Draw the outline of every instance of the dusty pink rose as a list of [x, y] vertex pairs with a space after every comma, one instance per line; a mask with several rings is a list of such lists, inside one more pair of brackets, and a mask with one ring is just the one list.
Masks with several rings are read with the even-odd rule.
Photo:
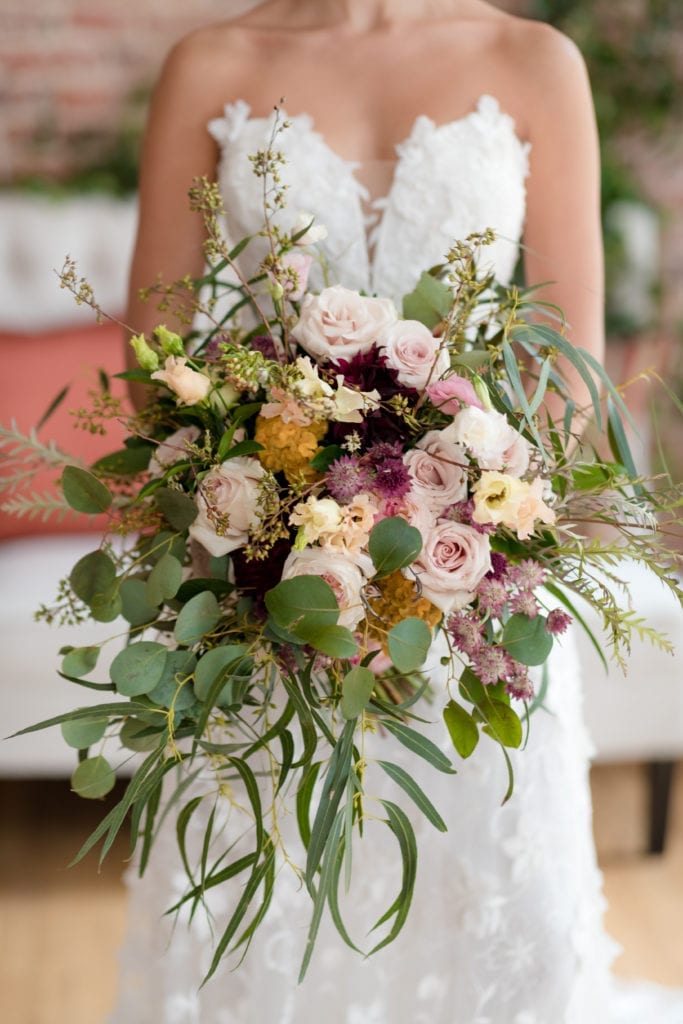
[[411, 492], [416, 501], [425, 503], [431, 511], [438, 515], [448, 506], [467, 498], [467, 475], [463, 465], [464, 461], [463, 450], [443, 436], [443, 431], [430, 431], [421, 440], [416, 447], [405, 454], [403, 460], [409, 471], [412, 478]]
[[350, 629], [355, 628], [364, 616], [365, 610], [361, 598], [361, 591], [367, 580], [374, 572], [374, 567], [368, 555], [360, 554], [353, 562], [346, 553], [340, 554], [318, 547], [307, 547], [300, 551], [293, 550], [287, 558], [282, 571], [282, 580], [301, 575], [310, 575], [319, 576], [329, 584], [335, 594], [341, 611], [338, 623]]
[[224, 555], [244, 545], [248, 538], [250, 530], [258, 524], [259, 486], [265, 472], [261, 465], [256, 459], [248, 457], [236, 457], [209, 471], [202, 481], [197, 492], [198, 515], [189, 528], [189, 534], [214, 556]]
[[458, 375], [452, 375], [441, 380], [430, 383], [426, 390], [433, 405], [446, 415], [455, 415], [459, 412], [462, 405], [473, 406], [483, 410], [484, 406], [479, 399], [471, 381]]
[[319, 295], [307, 294], [303, 301], [300, 318], [292, 331], [293, 336], [305, 350], [317, 360], [337, 363], [341, 360], [352, 359], [356, 354], [367, 352], [379, 339], [383, 331], [397, 319], [395, 307], [389, 299], [364, 297], [355, 292], [337, 285], [323, 290]]
[[151, 374], [151, 379], [161, 381], [177, 395], [178, 404], [193, 405], [206, 398], [211, 388], [211, 382], [208, 377], [186, 365], [187, 358], [170, 355], [166, 358], [164, 370], [159, 370]]
[[439, 521], [424, 539], [423, 549], [413, 565], [425, 596], [446, 614], [465, 606], [473, 599], [477, 586], [491, 568], [489, 537], [469, 525], [448, 521]]
[[379, 342], [379, 346], [386, 358], [387, 365], [397, 371], [399, 381], [405, 385], [422, 391], [429, 381], [436, 381], [449, 367], [449, 358], [446, 350], [440, 348], [440, 340], [434, 337], [426, 326], [418, 321], [410, 320], [402, 320], [395, 323], [385, 330]]

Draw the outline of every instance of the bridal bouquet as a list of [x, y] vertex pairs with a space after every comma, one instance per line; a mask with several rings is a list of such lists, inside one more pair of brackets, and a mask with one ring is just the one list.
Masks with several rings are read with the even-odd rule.
[[[100, 647], [64, 647], [60, 674], [76, 685], [109, 691], [105, 702], [65, 713], [26, 732], [60, 723], [66, 742], [79, 751], [72, 787], [85, 798], [109, 793], [125, 751], [143, 753], [123, 796], [84, 845], [80, 857], [101, 840], [104, 857], [129, 812], [144, 871], [160, 814], [173, 810], [190, 885], [177, 906], [200, 903], [206, 890], [243, 874], [243, 893], [218, 941], [211, 974], [225, 953], [245, 948], [269, 908], [282, 844], [276, 816], [282, 799], [294, 805], [307, 858], [300, 871], [314, 906], [301, 974], [306, 971], [325, 905], [348, 942], [336, 898], [345, 866], [349, 880], [352, 833], [363, 828], [366, 788], [362, 734], [380, 728], [387, 744], [381, 768], [437, 829], [446, 829], [437, 809], [409, 772], [391, 760], [394, 743], [443, 772], [454, 772], [452, 760], [472, 756], [482, 737], [499, 745], [513, 779], [509, 750], [520, 747], [544, 691], [542, 666], [573, 617], [582, 623], [575, 594], [598, 607], [614, 654], [621, 659], [633, 629], [667, 643], [625, 609], [618, 593], [618, 564], [624, 553], [645, 560], [680, 597], [670, 554], [656, 539], [656, 518], [675, 515], [676, 493], [646, 488], [635, 474], [622, 423], [627, 414], [620, 394], [588, 353], [567, 343], [555, 310], [543, 324], [533, 292], [501, 287], [481, 268], [490, 231], [455, 244], [443, 265], [425, 272], [399, 312], [392, 301], [335, 285], [313, 292], [307, 279], [325, 229], [304, 214], [295, 230], [278, 228], [277, 155], [270, 148], [254, 157], [254, 171], [264, 178], [267, 255], [254, 278], [244, 279], [238, 260], [250, 238], [228, 251], [219, 227], [220, 203], [216, 187], [198, 180], [191, 199], [207, 221], [211, 267], [194, 292], [206, 326], [183, 337], [160, 324], [150, 337], [132, 337], [139, 368], [120, 376], [149, 387], [149, 403], [131, 419], [125, 447], [88, 468], [66, 459], [60, 480], [65, 504], [77, 512], [109, 516], [108, 537], [74, 566], [55, 606], [41, 612], [47, 620], [124, 622], [128, 642], [113, 659], [106, 684], [92, 681]], [[253, 845], [246, 854], [225, 835], [223, 855], [194, 876], [186, 857], [185, 836], [200, 799], [188, 799], [188, 782], [198, 773], [214, 772], [218, 799], [232, 799], [226, 782], [237, 780], [253, 819]], [[378, 924], [387, 927], [375, 950], [396, 938], [409, 912], [417, 855], [415, 832], [401, 803], [382, 800], [385, 824], [395, 837], [403, 865], [401, 890]], [[614, 459], [606, 461], [577, 447], [571, 429], [578, 411], [563, 380], [562, 366], [572, 366], [585, 384], [599, 426], [605, 416]], [[421, 672], [438, 634], [447, 698], [429, 705], [430, 676]], [[426, 734], [425, 719], [442, 715], [453, 743], [451, 757]], [[610, 525], [623, 535], [613, 542], [586, 541], [581, 528], [587, 520]], [[82, 301], [97, 304], [69, 261], [61, 279]], [[551, 419], [543, 406], [548, 391], [564, 401], [566, 416]]]

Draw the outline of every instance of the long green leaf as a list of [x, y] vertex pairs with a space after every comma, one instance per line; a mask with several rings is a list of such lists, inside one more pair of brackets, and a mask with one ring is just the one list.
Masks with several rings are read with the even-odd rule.
[[298, 828], [304, 847], [308, 848], [311, 833], [310, 818], [310, 804], [313, 792], [321, 766], [321, 762], [312, 762], [307, 768], [297, 791], [296, 800], [296, 809]]
[[323, 789], [313, 825], [307, 853], [306, 880], [309, 889], [313, 889], [313, 880], [323, 854], [340, 802], [348, 781], [353, 751], [354, 721], [346, 723], [332, 754], [328, 768]]
[[[409, 912], [413, 894], [417, 870], [417, 847], [414, 831], [408, 818], [401, 808], [389, 801], [382, 800], [381, 802], [388, 815], [387, 823], [397, 840], [401, 854], [403, 867], [401, 888], [398, 897], [391, 906], [396, 910], [393, 925], [386, 936], [370, 950], [370, 956], [393, 941], [403, 928]], [[386, 914], [376, 923], [375, 929], [388, 918]]]
[[401, 767], [392, 763], [381, 760], [377, 762], [387, 775], [403, 789], [434, 827], [443, 832], [448, 831], [447, 826], [434, 806], [412, 776]]
[[298, 980], [302, 982], [309, 966], [325, 905], [329, 899], [335, 876], [335, 864], [338, 854], [338, 849], [343, 826], [343, 812], [334, 817], [326, 839], [324, 848], [321, 852], [322, 862], [319, 884], [314, 900], [314, 906]]
[[433, 767], [442, 772], [450, 774], [457, 774], [447, 756], [430, 740], [418, 732], [392, 719], [382, 719], [382, 726], [408, 749], [430, 763]]

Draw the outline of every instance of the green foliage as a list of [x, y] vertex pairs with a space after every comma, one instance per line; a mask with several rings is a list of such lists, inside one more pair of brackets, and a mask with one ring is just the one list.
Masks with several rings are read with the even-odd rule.
[[62, 490], [65, 498], [71, 508], [78, 512], [89, 514], [96, 514], [104, 512], [110, 507], [112, 500], [111, 492], [97, 477], [82, 468], [71, 465], [64, 468], [61, 479]]
[[511, 617], [505, 625], [501, 643], [513, 658], [525, 665], [532, 666], [541, 665], [547, 660], [553, 645], [553, 638], [546, 628], [546, 618], [540, 614], [531, 619], [522, 614], [516, 614]]
[[89, 799], [98, 799], [105, 796], [113, 789], [116, 780], [115, 773], [105, 758], [101, 756], [88, 758], [80, 762], [72, 775], [71, 782], [72, 788], [79, 796]]
[[422, 538], [419, 530], [407, 523], [402, 517], [397, 516], [383, 519], [374, 526], [371, 532], [368, 547], [378, 577], [382, 577], [411, 564], [418, 556], [422, 547]]
[[424, 664], [431, 644], [432, 637], [430, 628], [422, 619], [410, 617], [403, 620], [392, 627], [388, 634], [387, 639], [389, 654], [394, 665], [401, 672], [409, 673], [418, 669]]

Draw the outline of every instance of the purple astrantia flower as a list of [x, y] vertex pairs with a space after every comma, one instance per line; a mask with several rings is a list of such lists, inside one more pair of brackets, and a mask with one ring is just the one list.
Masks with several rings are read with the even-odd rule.
[[387, 459], [402, 459], [403, 453], [403, 446], [398, 442], [386, 442], [380, 441], [371, 445], [366, 452], [366, 458], [375, 465], [380, 463]]
[[381, 497], [387, 499], [398, 499], [406, 495], [411, 490], [411, 479], [408, 469], [400, 458], [388, 458], [376, 465], [375, 477], [372, 484], [372, 490]]
[[208, 362], [215, 362], [219, 360], [222, 354], [222, 345], [232, 344], [233, 340], [229, 334], [217, 334], [210, 340], [201, 352], [201, 356]]
[[547, 631], [554, 635], [564, 633], [569, 627], [573, 620], [571, 615], [560, 609], [552, 609], [547, 616], [546, 627]]
[[505, 680], [514, 674], [513, 659], [502, 647], [485, 645], [472, 655], [472, 667], [474, 671], [484, 685], [495, 685], [500, 679]]
[[508, 576], [511, 581], [522, 589], [533, 590], [543, 585], [545, 581], [546, 575], [545, 571], [539, 563], [532, 559], [526, 559], [517, 565], [511, 566], [508, 570]]
[[473, 520], [474, 506], [474, 502], [472, 499], [458, 502], [448, 507], [443, 514], [443, 518], [470, 526], [479, 533], [488, 534], [494, 533], [496, 528], [494, 524], [482, 524], [478, 523]]
[[492, 568], [486, 576], [495, 579], [502, 580], [506, 577], [509, 566], [509, 562], [506, 556], [498, 552], [491, 552], [491, 562]]
[[539, 606], [531, 591], [527, 590], [522, 590], [512, 597], [510, 604], [511, 611], [516, 614], [522, 614], [531, 619], [536, 617], [540, 611]]
[[261, 353], [267, 360], [277, 360], [277, 351], [273, 339], [269, 336], [254, 336], [250, 342], [250, 348]]
[[448, 621], [448, 629], [456, 649], [467, 655], [471, 656], [481, 649], [484, 642], [482, 630], [483, 624], [479, 617], [470, 612], [462, 611], [452, 615]]
[[508, 599], [508, 593], [503, 583], [499, 580], [486, 576], [479, 585], [476, 592], [480, 606], [489, 614], [494, 617], [501, 617]]
[[374, 474], [370, 468], [365, 465], [358, 456], [346, 455], [335, 460], [328, 469], [326, 481], [328, 490], [334, 499], [343, 504], [347, 504], [358, 494], [371, 488], [373, 482]]
[[527, 701], [532, 699], [535, 692], [533, 683], [529, 676], [528, 669], [517, 661], [511, 659], [513, 663], [513, 672], [506, 684], [506, 692], [511, 696], [520, 700]]

